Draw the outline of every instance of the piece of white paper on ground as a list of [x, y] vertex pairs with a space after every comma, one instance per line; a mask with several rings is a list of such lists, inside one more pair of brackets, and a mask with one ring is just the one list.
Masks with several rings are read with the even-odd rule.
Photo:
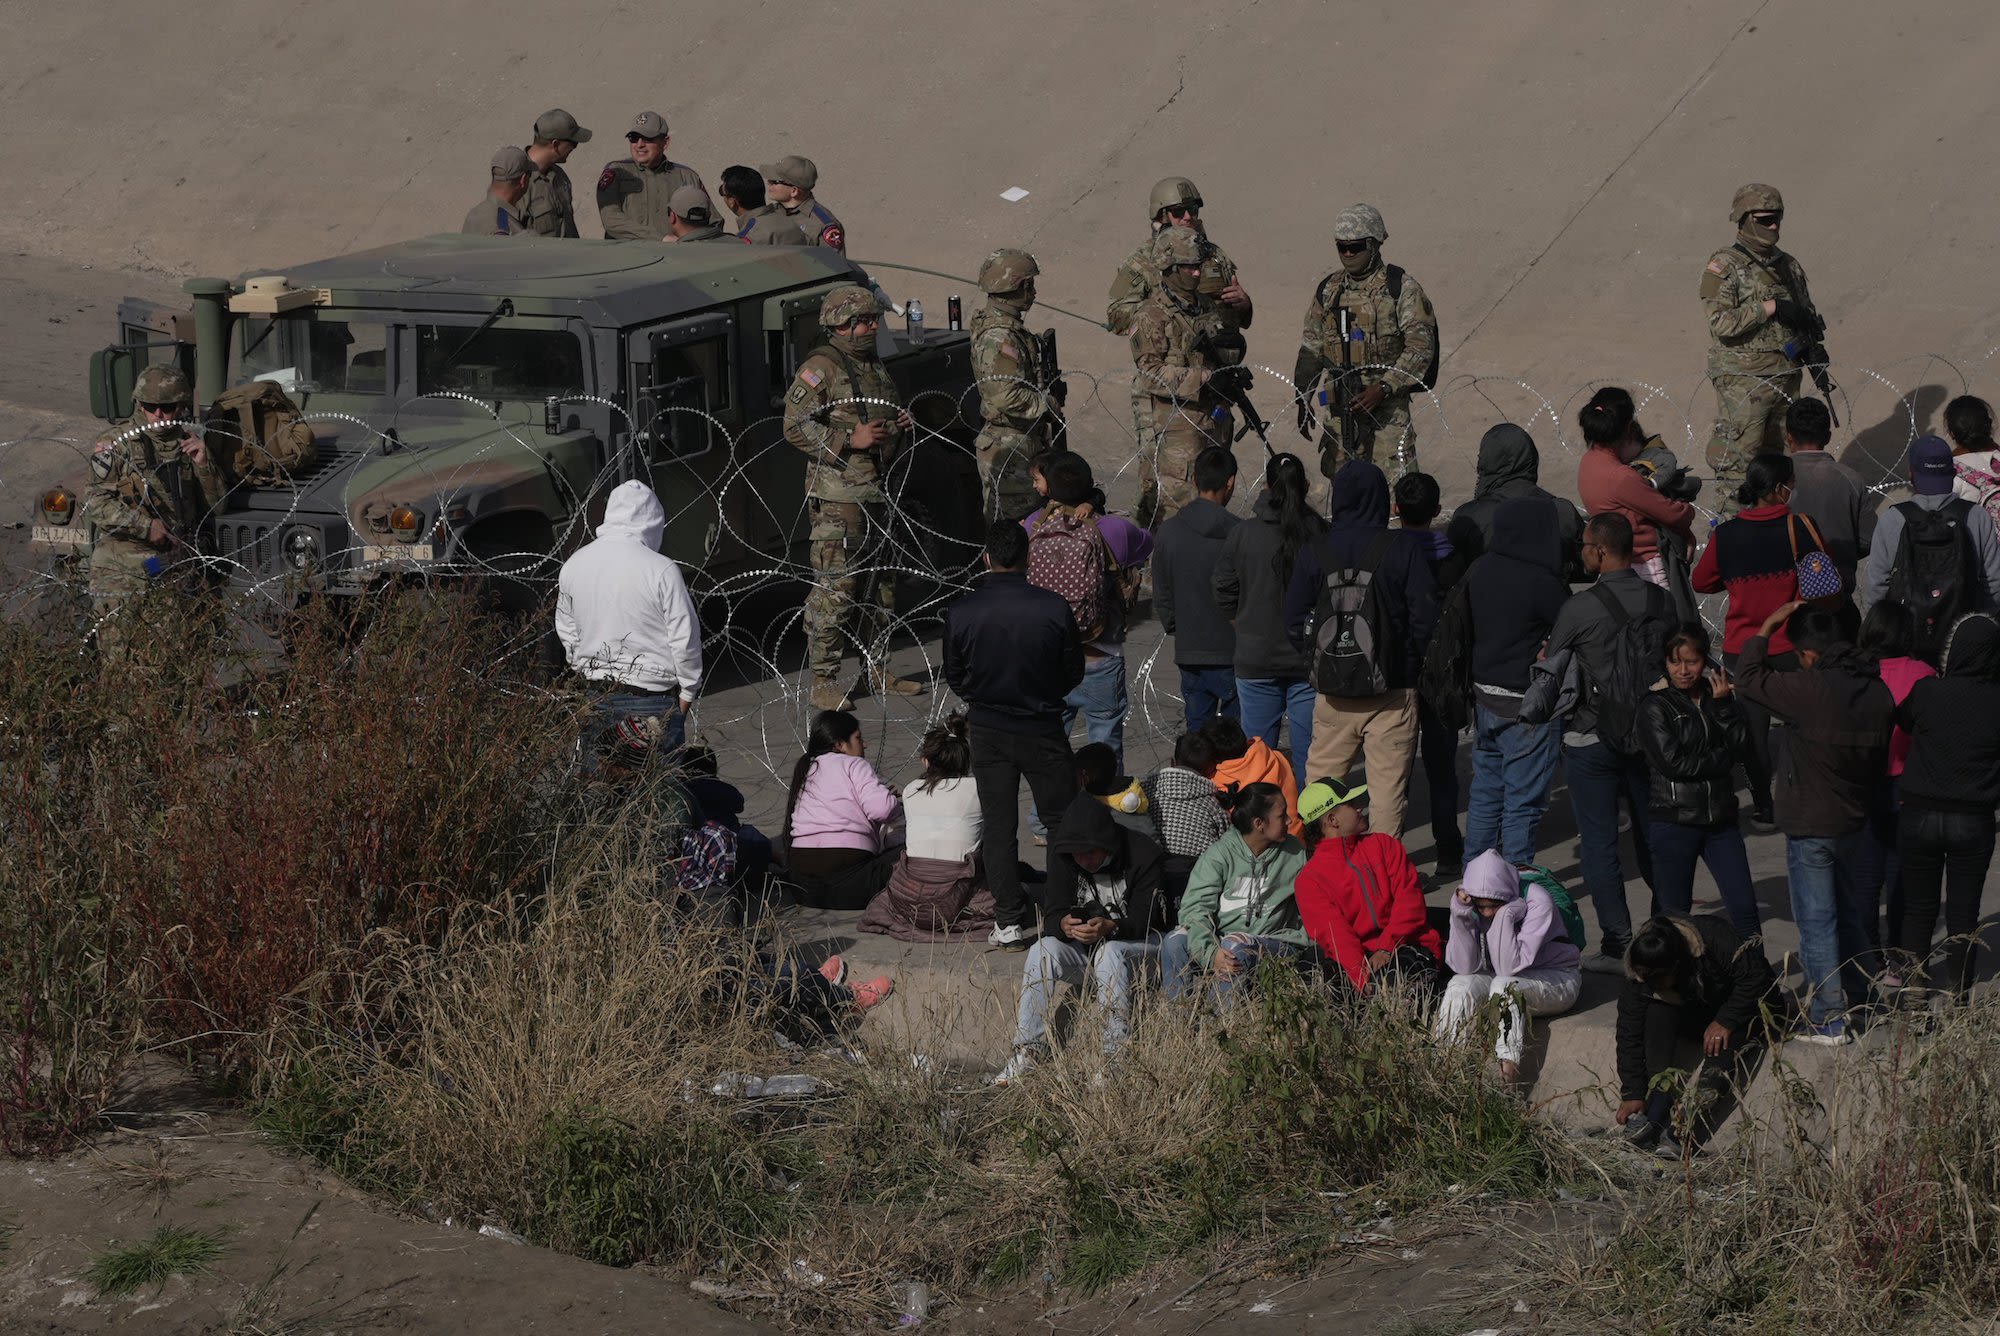
[[1019, 201], [1026, 198], [1031, 192], [1015, 185], [1000, 193], [1000, 198], [1010, 203]]

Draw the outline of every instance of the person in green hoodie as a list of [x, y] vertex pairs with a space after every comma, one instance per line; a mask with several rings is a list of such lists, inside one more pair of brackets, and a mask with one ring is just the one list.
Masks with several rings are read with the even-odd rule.
[[1307, 951], [1308, 942], [1294, 898], [1294, 883], [1308, 856], [1299, 840], [1289, 834], [1290, 808], [1280, 787], [1259, 781], [1239, 789], [1231, 815], [1231, 828], [1196, 861], [1180, 904], [1179, 927], [1165, 939], [1161, 956], [1164, 993], [1171, 999], [1188, 995], [1198, 977], [1206, 975], [1219, 996], [1227, 997], [1253, 977], [1261, 957], [1287, 958]]

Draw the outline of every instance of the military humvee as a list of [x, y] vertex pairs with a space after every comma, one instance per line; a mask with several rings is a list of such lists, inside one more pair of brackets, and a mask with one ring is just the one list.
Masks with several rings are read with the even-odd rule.
[[[225, 388], [258, 378], [277, 380], [312, 424], [318, 459], [283, 486], [238, 486], [204, 533], [204, 549], [236, 586], [288, 599], [302, 592], [357, 595], [387, 579], [475, 575], [529, 597], [546, 590], [564, 556], [587, 537], [611, 485], [636, 476], [655, 487], [670, 515], [665, 550], [688, 567], [700, 592], [758, 589], [803, 566], [805, 458], [782, 439], [781, 402], [798, 363], [822, 338], [816, 314], [827, 289], [867, 278], [845, 257], [826, 249], [505, 238], [444, 234], [230, 281], [190, 279], [191, 313], [130, 301], [121, 308], [120, 342], [92, 358], [92, 410], [108, 420], [128, 413], [134, 376], [150, 361], [181, 360], [206, 406]], [[921, 430], [900, 498], [934, 571], [977, 559], [980, 493], [965, 415], [976, 403], [965, 332], [935, 330], [919, 348], [884, 321], [882, 351]], [[86, 547], [79, 505], [45, 494], [34, 534], [42, 548]]]

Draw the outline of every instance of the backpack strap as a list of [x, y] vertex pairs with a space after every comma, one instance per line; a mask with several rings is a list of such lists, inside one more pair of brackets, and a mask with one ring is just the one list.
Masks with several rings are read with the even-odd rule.
[[1616, 622], [1621, 629], [1632, 621], [1632, 617], [1612, 591], [1600, 582], [1592, 586], [1591, 592]]
[[1374, 538], [1364, 553], [1365, 566], [1359, 567], [1372, 575], [1378, 571], [1397, 537], [1397, 531], [1386, 529]]
[[1387, 291], [1392, 302], [1399, 301], [1405, 277], [1405, 272], [1401, 267], [1394, 264], [1385, 263], [1384, 267]]

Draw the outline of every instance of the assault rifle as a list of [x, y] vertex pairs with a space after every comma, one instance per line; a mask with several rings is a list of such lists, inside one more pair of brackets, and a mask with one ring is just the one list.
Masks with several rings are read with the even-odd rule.
[[1044, 417], [1048, 448], [1058, 450], [1066, 449], [1066, 417], [1065, 412], [1068, 388], [1061, 371], [1055, 328], [1051, 327], [1034, 336], [1038, 347], [1037, 363], [1039, 374], [1036, 387], [1054, 405]]
[[1796, 336], [1786, 344], [1784, 350], [1791, 360], [1804, 363], [1816, 387], [1826, 399], [1831, 426], [1839, 427], [1832, 397], [1839, 387], [1829, 374], [1830, 357], [1824, 345], [1826, 321], [1793, 284], [1790, 270], [1780, 266], [1772, 266], [1739, 242], [1734, 247], [1778, 282], [1787, 294], [1773, 318]]
[[1245, 434], [1255, 431], [1270, 457], [1277, 454], [1267, 435], [1268, 423], [1259, 415], [1247, 392], [1254, 381], [1254, 372], [1241, 364], [1247, 352], [1247, 343], [1239, 330], [1227, 329], [1218, 332], [1204, 332], [1195, 340], [1194, 349], [1218, 364], [1211, 374], [1209, 385], [1217, 395], [1242, 413], [1245, 423], [1235, 433], [1234, 440], [1240, 440]]

